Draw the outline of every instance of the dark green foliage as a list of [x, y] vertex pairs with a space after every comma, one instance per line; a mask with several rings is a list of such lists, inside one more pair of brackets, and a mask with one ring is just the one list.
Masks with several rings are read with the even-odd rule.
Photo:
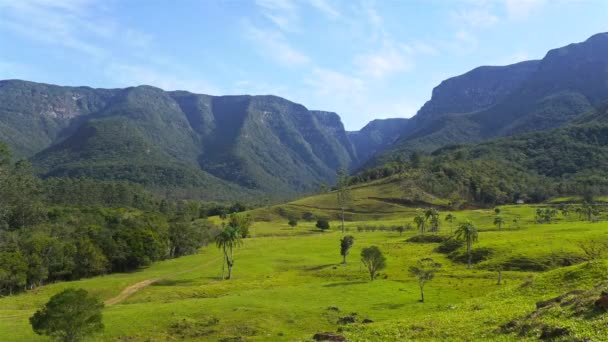
[[329, 229], [330, 227], [329, 223], [327, 220], [319, 219], [318, 221], [317, 219], [316, 226], [317, 228], [323, 231]]
[[447, 238], [443, 236], [437, 235], [416, 235], [407, 239], [406, 241], [412, 243], [440, 243], [445, 242]]
[[[470, 256], [470, 263], [475, 264], [489, 259], [493, 254], [493, 250], [489, 248], [483, 247], [478, 248], [471, 249]], [[465, 251], [456, 251], [451, 253], [447, 256], [453, 261], [461, 263], [469, 263], [469, 254]], [[462, 243], [464, 246], [465, 242]]]
[[451, 238], [447, 240], [446, 240], [439, 245], [436, 249], [436, 251], [440, 253], [449, 254], [459, 249], [463, 246], [464, 246], [464, 242], [463, 241], [458, 239]]
[[340, 253], [343, 257], [343, 264], [346, 264], [346, 258], [348, 255], [351, 247], [353, 246], [354, 242], [354, 237], [350, 235], [347, 235], [342, 238], [340, 242]]
[[386, 266], [386, 258], [381, 251], [377, 246], [369, 246], [371, 247], [364, 248], [361, 253], [361, 259], [362, 263], [366, 266], [369, 272], [371, 281], [374, 280], [378, 271], [383, 270]]
[[295, 228], [298, 224], [298, 220], [295, 218], [290, 218], [288, 221], [288, 225], [293, 228], [294, 226]]
[[30, 318], [30, 322], [34, 331], [38, 334], [48, 336], [55, 340], [65, 342], [75, 342], [84, 340], [88, 336], [103, 331], [102, 315], [103, 303], [95, 297], [89, 295], [87, 291], [82, 289], [68, 289], [51, 297], [49, 301], [42, 309], [38, 311]]

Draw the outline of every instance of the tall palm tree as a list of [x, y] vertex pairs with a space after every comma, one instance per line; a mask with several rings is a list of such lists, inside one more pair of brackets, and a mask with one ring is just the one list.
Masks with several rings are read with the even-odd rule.
[[467, 248], [468, 260], [467, 268], [471, 268], [472, 258], [471, 252], [472, 244], [478, 241], [478, 232], [472, 222], [467, 220], [459, 225], [459, 226], [455, 233], [457, 239], [465, 240]]
[[238, 226], [224, 226], [223, 230], [216, 236], [215, 241], [218, 248], [222, 249], [223, 255], [222, 278], [224, 280], [224, 276], [225, 264], [228, 268], [228, 275], [227, 279], [230, 280], [232, 273], [232, 268], [234, 264], [234, 249], [242, 244], [242, 237], [240, 229]]

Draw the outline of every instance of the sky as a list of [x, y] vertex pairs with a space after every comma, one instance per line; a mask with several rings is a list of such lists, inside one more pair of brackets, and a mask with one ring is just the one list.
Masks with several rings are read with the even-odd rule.
[[63, 85], [115, 88], [147, 84], [170, 90], [183, 90], [214, 95], [242, 94], [277, 95], [302, 104], [310, 109], [333, 111], [339, 114], [348, 130], [357, 130], [375, 118], [410, 117], [431, 97], [432, 89], [442, 81], [482, 65], [504, 65], [530, 59], [541, 59], [550, 49], [585, 40], [593, 34], [608, 31], [608, 0], [317, 0], [0, 0], [0, 79], [19, 79]]

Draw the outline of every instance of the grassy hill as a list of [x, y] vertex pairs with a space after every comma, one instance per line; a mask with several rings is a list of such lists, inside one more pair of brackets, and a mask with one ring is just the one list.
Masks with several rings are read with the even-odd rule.
[[[322, 233], [312, 227], [314, 223], [301, 221], [296, 228], [289, 227], [285, 218], [255, 223], [251, 230], [254, 237], [247, 239], [242, 247], [237, 249], [233, 281], [221, 281], [221, 253], [213, 246], [204, 247], [199, 254], [161, 262], [136, 272], [47, 285], [16, 296], [0, 298], [0, 335], [12, 341], [42, 341], [29, 328], [27, 318], [52, 295], [68, 287], [84, 288], [106, 301], [104, 312], [105, 331], [96, 340], [127, 339], [131, 341], [160, 340], [310, 340], [316, 332], [335, 331], [354, 341], [407, 339], [432, 340], [440, 339], [461, 340], [481, 339], [504, 340], [538, 339], [543, 330], [564, 327], [568, 329], [564, 339], [596, 339], [606, 335], [605, 315], [595, 310], [592, 303], [603, 287], [593, 288], [605, 280], [608, 264], [602, 261], [589, 264], [581, 263], [586, 256], [578, 246], [579, 241], [606, 238], [607, 222], [591, 223], [578, 221], [577, 217], [558, 217], [553, 224], [534, 224], [534, 206], [501, 206], [502, 214], [509, 222], [499, 231], [492, 223], [495, 214], [493, 210], [473, 210], [454, 212], [459, 222], [470, 219], [478, 226], [481, 235], [473, 250], [491, 250], [490, 254], [469, 270], [457, 256], [464, 251], [462, 247], [451, 254], [438, 253], [439, 243], [415, 243], [407, 241], [417, 232], [408, 230], [404, 235], [380, 227], [411, 222], [416, 210], [386, 213], [384, 217], [347, 222], [348, 233], [356, 238], [347, 265], [340, 264], [338, 222], [331, 221], [332, 230]], [[407, 272], [407, 268], [423, 257], [431, 257], [442, 264], [440, 272], [426, 287], [427, 303], [420, 303], [418, 285]], [[387, 267], [373, 283], [358, 261], [361, 248], [378, 245], [387, 257]], [[537, 302], [555, 297], [575, 289], [584, 291], [574, 296], [576, 306], [552, 306], [533, 315]], [[322, 195], [326, 203], [319, 202], [320, 211], [331, 215], [331, 199]], [[439, 236], [449, 237], [449, 224], [443, 221]], [[503, 267], [503, 285], [497, 285], [497, 266]], [[309, 198], [289, 205], [302, 207], [311, 204]], [[359, 231], [358, 227], [373, 225], [379, 229]], [[337, 323], [349, 316], [357, 323]], [[520, 218], [517, 225], [510, 223], [514, 217]], [[370, 189], [358, 188], [362, 195]], [[373, 320], [368, 324], [361, 324], [364, 319]]]

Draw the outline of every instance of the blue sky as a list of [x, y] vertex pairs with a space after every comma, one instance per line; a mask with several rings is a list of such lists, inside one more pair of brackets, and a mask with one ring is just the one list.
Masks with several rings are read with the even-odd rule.
[[96, 87], [120, 87], [148, 84], [169, 90], [180, 89], [216, 95], [231, 94], [275, 94], [303, 104], [310, 109], [334, 111], [341, 115], [347, 129], [358, 129], [373, 118], [410, 117], [430, 98], [432, 89], [443, 79], [460, 74], [480, 65], [504, 65], [528, 59], [541, 59], [549, 49], [584, 40], [595, 33], [608, 31], [608, 0], [405, 0], [401, 1], [343, 0], [172, 0], [0, 0], [0, 79], [16, 78], [63, 85], [86, 85]]

